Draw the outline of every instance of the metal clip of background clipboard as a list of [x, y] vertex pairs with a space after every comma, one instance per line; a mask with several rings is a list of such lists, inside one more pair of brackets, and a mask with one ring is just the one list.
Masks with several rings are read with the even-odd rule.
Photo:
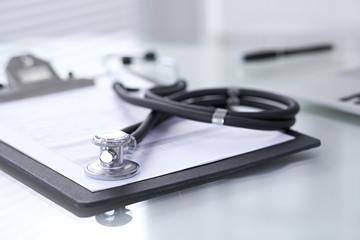
[[47, 61], [38, 58], [30, 54], [12, 57], [9, 61], [6, 67], [6, 72], [8, 80], [8, 84], [0, 90], [0, 103], [10, 101], [36, 96], [74, 89], [94, 85], [94, 80], [90, 79], [74, 79], [70, 73], [68, 79], [61, 79]]

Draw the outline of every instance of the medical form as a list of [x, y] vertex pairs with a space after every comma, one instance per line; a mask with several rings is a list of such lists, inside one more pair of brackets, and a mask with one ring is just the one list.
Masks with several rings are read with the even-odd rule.
[[294, 137], [278, 131], [262, 131], [214, 125], [176, 118], [172, 118], [160, 124], [139, 144], [135, 152], [125, 157], [140, 164], [140, 172], [135, 176], [129, 179], [113, 181], [105, 181], [97, 180], [87, 177], [84, 172], [84, 166], [100, 157], [98, 147], [92, 144], [91, 139], [97, 133], [112, 130], [118, 130], [138, 122], [145, 118], [149, 110], [131, 105], [120, 100], [112, 89], [112, 83], [107, 79], [98, 79], [95, 85], [78, 89], [36, 97], [0, 104], [1, 117], [0, 122], [0, 139], [13, 147], [89, 190], [94, 192], [164, 175], [256, 150], [292, 140]]

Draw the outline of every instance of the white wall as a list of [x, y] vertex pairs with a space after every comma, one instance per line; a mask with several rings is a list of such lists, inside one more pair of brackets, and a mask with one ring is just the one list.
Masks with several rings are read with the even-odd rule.
[[25, 37], [49, 35], [56, 36], [67, 35], [82, 32], [90, 32], [97, 33], [127, 31], [149, 39], [165, 41], [179, 41], [186, 42], [193, 41], [202, 37], [211, 37], [215, 36], [226, 37], [249, 35], [258, 35], [267, 36], [282, 35], [347, 34], [360, 33], [360, 0], [106, 0], [64, 0], [60, 1], [42, 0], [0, 0], [0, 41], [6, 41]]
[[298, 35], [345, 34], [360, 33], [360, 0], [208, 0], [211, 1], [219, 1], [221, 4], [221, 30], [217, 32], [226, 36], [253, 35]]
[[139, 6], [139, 26], [137, 27], [139, 35], [147, 39], [154, 40], [166, 41], [189, 42], [194, 41], [199, 38], [203, 32], [202, 23], [202, 6], [200, 0], [140, 0], [141, 4]]

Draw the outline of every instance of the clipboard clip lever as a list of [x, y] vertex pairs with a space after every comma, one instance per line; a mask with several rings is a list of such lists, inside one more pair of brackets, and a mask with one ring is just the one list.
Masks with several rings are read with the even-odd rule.
[[10, 101], [31, 97], [54, 93], [94, 85], [94, 79], [82, 79], [74, 78], [72, 72], [69, 73], [68, 78], [62, 79], [59, 76], [52, 67], [49, 62], [36, 57], [30, 54], [15, 56], [10, 59], [6, 67], [7, 84], [0, 89], [0, 103]]

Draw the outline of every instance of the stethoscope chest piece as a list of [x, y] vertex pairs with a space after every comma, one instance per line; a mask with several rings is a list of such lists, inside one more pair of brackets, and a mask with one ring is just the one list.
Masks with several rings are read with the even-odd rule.
[[122, 131], [115, 131], [113, 132], [107, 132], [95, 135], [92, 140], [93, 144], [94, 144], [100, 147], [100, 151], [99, 160], [89, 164], [85, 168], [85, 173], [90, 177], [95, 179], [104, 180], [118, 180], [128, 178], [133, 176], [137, 173], [139, 169], [139, 165], [135, 162], [129, 160], [125, 160], [124, 157], [125, 154], [133, 152], [136, 146], [136, 142], [134, 137]]

